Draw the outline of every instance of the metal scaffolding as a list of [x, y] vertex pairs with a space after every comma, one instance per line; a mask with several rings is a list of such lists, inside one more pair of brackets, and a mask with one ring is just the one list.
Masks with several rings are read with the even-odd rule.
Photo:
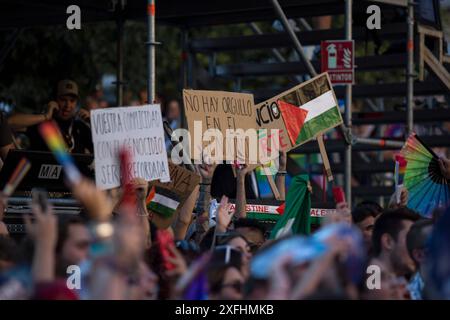
[[[219, 51], [260, 48], [269, 48], [279, 63], [241, 63], [234, 65], [213, 65], [214, 70], [210, 70], [209, 75], [237, 79], [240, 87], [245, 76], [288, 75], [292, 78], [300, 74], [317, 75], [318, 61], [311, 61], [306, 57], [302, 44], [315, 45], [319, 39], [341, 39], [352, 40], [356, 39], [363, 40], [367, 36], [365, 27], [357, 26], [355, 35], [353, 28], [353, 10], [355, 5], [361, 5], [351, 0], [344, 0], [343, 12], [345, 16], [345, 27], [341, 30], [311, 30], [306, 27], [305, 31], [295, 32], [286, 15], [279, 0], [270, 0], [276, 16], [283, 26], [285, 34], [263, 34], [255, 23], [249, 23], [250, 28], [254, 31], [255, 36], [251, 36], [205, 39], [193, 39], [190, 46], [190, 51], [210, 54]], [[393, 141], [382, 139], [365, 138], [353, 136], [352, 129], [352, 98], [378, 98], [381, 91], [383, 96], [406, 96], [406, 119], [407, 134], [411, 133], [413, 126], [413, 103], [414, 89], [420, 94], [433, 94], [442, 91], [442, 86], [431, 80], [414, 84], [414, 5], [412, 0], [402, 0], [394, 3], [390, 1], [381, 1], [388, 5], [400, 6], [407, 9], [408, 17], [407, 24], [397, 23], [386, 25], [380, 32], [384, 38], [397, 41], [406, 39], [403, 34], [407, 33], [407, 53], [398, 53], [379, 56], [371, 56], [359, 57], [355, 60], [359, 70], [375, 71], [381, 68], [393, 68], [404, 67], [406, 71], [406, 81], [402, 83], [391, 83], [371, 85], [364, 84], [350, 85], [335, 88], [337, 96], [345, 99], [344, 125], [340, 128], [344, 137], [343, 153], [344, 157], [343, 167], [345, 192], [347, 197], [347, 202], [351, 207], [352, 195], [352, 152], [363, 150], [398, 149], [403, 145], [403, 141]], [[304, 65], [287, 61], [276, 48], [291, 45]], [[259, 97], [258, 101], [265, 100], [283, 90], [278, 89], [275, 93], [268, 90], [262, 90], [263, 95]], [[302, 145], [295, 153], [304, 153], [317, 152], [317, 148], [311, 149]], [[390, 117], [398, 119], [399, 113]], [[288, 8], [292, 13], [292, 5]], [[374, 105], [370, 99], [370, 106]]]
[[[350, 142], [346, 147], [344, 159], [345, 164], [344, 181], [344, 185], [347, 203], [351, 209], [352, 197], [352, 184], [351, 186], [352, 178], [352, 146]], [[352, 137], [352, 84], [347, 84], [345, 92], [346, 92], [345, 99], [345, 113], [344, 122], [347, 129], [347, 134], [350, 141], [351, 141]], [[352, 15], [353, 13], [352, 8], [353, 0], [346, 0], [345, 5], [345, 28], [346, 40], [352, 40]]]
[[271, 0], [273, 6], [284, 28], [288, 34], [294, 46], [294, 48], [301, 58], [301, 60], [305, 65], [309, 74], [313, 77], [317, 75], [317, 73], [309, 60], [306, 56], [304, 52], [303, 47], [291, 27], [287, 18], [278, 1], [279, 0]]
[[407, 33], [407, 68], [406, 72], [407, 90], [407, 120], [406, 118], [407, 129], [406, 131], [407, 135], [411, 134], [413, 130], [413, 115], [414, 99], [413, 101], [414, 93], [414, 3], [412, 0], [408, 0], [408, 9], [407, 7], [408, 15], [407, 22], [408, 26]]
[[116, 98], [117, 106], [123, 106], [123, 89], [124, 85], [123, 72], [123, 57], [124, 35], [124, 27], [123, 8], [124, 2], [120, 0], [120, 4], [116, 4], [116, 15], [117, 37], [117, 41], [116, 45], [117, 49], [117, 59], [116, 82]]
[[147, 46], [147, 71], [148, 75], [147, 84], [147, 99], [148, 103], [154, 103], [155, 99], [155, 84], [156, 80], [155, 71], [155, 46], [158, 44], [155, 40], [155, 15], [156, 11], [155, 6], [155, 0], [148, 0], [147, 5], [147, 40], [146, 44]]
[[[155, 15], [155, 0], [126, 1], [122, 0], [111, 1], [116, 7], [111, 11], [110, 2], [87, 0], [74, 0], [88, 12], [83, 15], [84, 22], [117, 21], [117, 104], [122, 105], [124, 84], [123, 71], [124, 21], [147, 18], [147, 98], [149, 103], [155, 102], [155, 45], [155, 22], [178, 26], [182, 31], [183, 63], [183, 87], [195, 88], [201, 77], [205, 79], [206, 86], [214, 87], [214, 77], [233, 79], [236, 87], [245, 89], [246, 76], [258, 77], [265, 76], [287, 75], [294, 79], [299, 75], [306, 74], [314, 76], [319, 65], [318, 60], [308, 61], [302, 46], [318, 45], [322, 39], [345, 39], [365, 42], [367, 35], [366, 27], [352, 23], [352, 16], [357, 17], [363, 7], [374, 1], [390, 13], [400, 9], [407, 13], [407, 22], [387, 22], [378, 33], [383, 40], [399, 42], [406, 40], [406, 51], [359, 57], [355, 60], [359, 72], [369, 72], [387, 69], [401, 69], [406, 71], [405, 79], [398, 82], [369, 84], [363, 83], [335, 88], [336, 97], [345, 100], [345, 125], [342, 129], [345, 139], [324, 141], [329, 153], [335, 152], [345, 155], [343, 163], [334, 163], [339, 172], [344, 172], [345, 188], [349, 204], [351, 200], [351, 172], [363, 164], [352, 163], [352, 153], [379, 150], [392, 150], [401, 146], [402, 142], [354, 137], [351, 132], [352, 125], [370, 124], [405, 123], [408, 135], [413, 129], [414, 122], [449, 121], [447, 110], [436, 110], [431, 113], [424, 110], [414, 110], [414, 94], [422, 96], [440, 94], [449, 90], [433, 77], [415, 82], [414, 68], [415, 42], [414, 0], [402, 0], [355, 1], [349, 0], [289, 0], [251, 1], [232, 0], [225, 2], [202, 0], [193, 2], [181, 1], [158, 1], [158, 16]], [[0, 27], [21, 29], [38, 25], [61, 25], [67, 17], [53, 14], [48, 8], [62, 5], [57, 1], [48, 1], [48, 5], [42, 6], [31, 0], [15, 1], [9, 0], [0, 4]], [[213, 54], [221, 51], [269, 49], [277, 59], [277, 63], [241, 63], [233, 65], [214, 65], [214, 71], [202, 73], [195, 59], [196, 53]], [[387, 97], [406, 97], [406, 110], [395, 112], [381, 112], [379, 117], [367, 112], [351, 113], [352, 99]], [[193, 39], [190, 28], [224, 24], [249, 23], [255, 34], [211, 39]], [[294, 33], [286, 14], [305, 26], [300, 17], [332, 15], [345, 15], [345, 27], [326, 30], [304, 30]], [[253, 21], [272, 21], [278, 18], [285, 29], [284, 33], [262, 34]], [[285, 89], [272, 87], [254, 90], [255, 100], [260, 101], [272, 97]], [[292, 46], [304, 64], [289, 62], [276, 48]], [[430, 134], [422, 139], [431, 146], [450, 145], [448, 137]], [[319, 151], [315, 142], [304, 144], [292, 152], [308, 154]], [[37, 12], [31, 17], [17, 19], [17, 15], [31, 8]], [[6, 46], [0, 54], [0, 64], [10, 50], [10, 46]], [[16, 30], [11, 39], [11, 47], [19, 34]], [[358, 190], [353, 190], [354, 197]], [[371, 107], [376, 110], [372, 102]]]

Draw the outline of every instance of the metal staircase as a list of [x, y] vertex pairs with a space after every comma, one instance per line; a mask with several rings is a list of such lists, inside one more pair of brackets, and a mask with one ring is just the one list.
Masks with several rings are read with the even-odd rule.
[[[269, 34], [257, 34], [212, 38], [191, 38], [185, 48], [191, 68], [185, 68], [191, 80], [186, 86], [201, 89], [215, 89], [225, 82], [232, 82], [236, 90], [248, 91], [254, 94], [256, 102], [260, 102], [285, 90], [296, 82], [294, 77], [308, 75], [308, 68], [300, 61], [290, 61], [284, 57], [280, 58], [278, 49], [292, 47], [292, 40], [286, 32], [274, 32]], [[403, 74], [404, 81], [369, 83], [357, 80], [352, 89], [352, 97], [356, 100], [363, 100], [367, 109], [352, 115], [353, 126], [372, 124], [406, 123], [408, 111], [387, 111], [382, 107], [374, 113], [367, 104], [376, 99], [385, 99], [406, 97], [408, 91], [407, 78], [407, 56], [406, 46], [408, 31], [407, 19], [408, 11], [408, 1], [353, 1], [353, 11], [354, 21], [366, 16], [365, 9], [370, 3], [378, 2], [384, 15], [389, 16], [399, 12], [405, 21], [385, 21], [380, 31], [370, 33], [364, 25], [353, 25], [353, 35], [356, 44], [374, 45], [380, 39], [392, 46], [392, 50], [380, 54], [372, 53], [356, 56], [357, 75], [378, 72], [395, 72]], [[420, 49], [421, 55], [416, 53], [416, 64], [419, 68], [419, 75], [415, 75], [413, 86], [414, 97], [422, 97], [438, 95], [448, 95], [450, 86], [450, 75], [447, 68], [450, 60], [442, 51], [442, 32], [433, 33], [424, 31], [423, 27], [415, 26], [414, 36], [417, 50], [427, 37], [435, 36], [441, 41], [439, 53], [437, 57], [428, 48]], [[244, 4], [236, 9], [236, 16], [225, 10], [221, 13], [214, 13], [215, 19], [207, 20], [202, 14], [200, 19], [185, 20], [184, 31], [189, 33], [190, 27], [223, 24], [227, 17], [233, 16], [228, 23], [264, 21], [277, 19], [267, 6], [267, 1], [261, 1], [261, 7], [245, 8]], [[281, 6], [289, 19], [299, 19], [307, 17], [329, 15], [335, 16], [344, 14], [345, 1], [333, 1], [280, 1]], [[308, 30], [304, 28], [294, 33], [303, 46], [319, 45], [321, 40], [345, 39], [345, 28], [339, 28], [324, 30]], [[227, 64], [217, 64], [215, 57], [218, 53], [234, 53], [248, 50], [265, 50], [275, 58], [270, 61], [243, 61]], [[378, 175], [393, 171], [394, 166], [392, 161], [381, 160], [375, 163], [356, 162], [351, 165], [353, 173], [364, 173], [368, 175]], [[425, 109], [415, 109], [413, 113], [414, 121], [421, 124], [446, 121], [450, 121], [450, 109], [436, 109], [432, 111]], [[353, 146], [353, 153], [399, 149], [401, 142], [394, 144], [385, 143], [381, 135], [378, 140], [362, 139]], [[387, 196], [393, 191], [382, 184], [359, 186], [353, 189], [354, 197], [372, 197]], [[342, 154], [347, 146], [342, 138], [325, 141], [327, 152]], [[450, 146], [450, 135], [442, 136], [425, 136], [424, 140], [431, 146]], [[304, 154], [319, 152], [316, 141], [301, 146], [292, 152]], [[277, 77], [291, 78], [290, 84], [285, 87], [274, 87], [271, 80]], [[208, 69], [201, 69], [195, 60], [198, 55], [206, 55], [209, 59]], [[267, 87], [247, 88], [245, 83], [250, 83], [252, 79], [266, 80]], [[345, 171], [341, 156], [341, 161], [332, 163], [333, 172], [339, 175]], [[345, 99], [345, 86], [336, 86], [335, 91], [338, 98]], [[312, 165], [308, 169], [309, 173], [322, 174], [320, 166]], [[320, 70], [319, 56], [310, 61], [315, 70]], [[432, 72], [428, 74], [424, 70], [424, 65]]]

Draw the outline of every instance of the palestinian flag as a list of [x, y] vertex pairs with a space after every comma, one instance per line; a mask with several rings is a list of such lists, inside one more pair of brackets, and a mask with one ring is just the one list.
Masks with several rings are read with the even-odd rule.
[[342, 123], [342, 119], [337, 102], [335, 98], [332, 90], [329, 90], [317, 97], [298, 107], [308, 112], [302, 128], [295, 140], [295, 145], [301, 144], [334, 127]]
[[280, 205], [280, 206], [276, 208], [276, 211], [281, 215], [283, 215], [285, 210], [285, 203], [286, 205], [285, 201], [284, 203]]
[[180, 204], [180, 200], [178, 196], [173, 192], [167, 189], [161, 188], [162, 187], [153, 186], [150, 191], [146, 199], [147, 209], [165, 218], [170, 218], [175, 212]]
[[285, 206], [283, 214], [277, 222], [271, 232], [270, 239], [276, 239], [286, 235], [297, 234], [303, 234], [308, 235], [310, 232], [310, 217], [311, 203], [310, 194], [307, 187], [309, 179], [308, 175], [305, 174], [301, 174], [294, 177], [290, 185], [286, 199]]
[[295, 145], [298, 143], [296, 141], [298, 136], [299, 136], [303, 126], [308, 113], [308, 111], [286, 102], [279, 100], [277, 104], [281, 112], [287, 132], [292, 144]]

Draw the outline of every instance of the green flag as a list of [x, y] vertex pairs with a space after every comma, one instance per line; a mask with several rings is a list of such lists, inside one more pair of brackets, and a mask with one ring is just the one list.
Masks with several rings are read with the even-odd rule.
[[309, 177], [305, 174], [301, 174], [294, 177], [292, 180], [286, 199], [285, 211], [273, 229], [270, 236], [271, 239], [276, 239], [282, 236], [292, 234], [310, 234], [310, 218], [311, 200], [308, 188]]

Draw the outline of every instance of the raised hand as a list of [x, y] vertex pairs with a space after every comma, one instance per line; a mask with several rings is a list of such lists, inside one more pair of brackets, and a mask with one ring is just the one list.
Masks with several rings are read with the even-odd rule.
[[241, 178], [241, 179], [245, 178], [246, 175], [252, 171], [252, 169], [249, 165], [245, 164], [243, 164], [241, 165], [236, 167], [237, 178]]
[[148, 182], [145, 180], [141, 178], [134, 178], [131, 182], [132, 185], [134, 190], [135, 190], [137, 199], [139, 201], [145, 201], [147, 195], [148, 189]]
[[59, 106], [57, 102], [55, 101], [50, 101], [47, 106], [47, 108], [45, 116], [46, 120], [49, 120], [53, 118], [54, 113], [58, 110], [59, 110]]
[[32, 224], [30, 216], [26, 215], [24, 217], [25, 226], [28, 234], [32, 238], [37, 242], [42, 243], [49, 246], [53, 248], [56, 246], [57, 234], [57, 220], [53, 213], [53, 209], [49, 206], [46, 212], [42, 212], [38, 205], [34, 204], [32, 206], [32, 214], [36, 221]]
[[202, 164], [196, 165], [197, 172], [199, 173], [202, 179], [202, 182], [211, 182], [212, 178], [214, 174], [215, 169], [217, 165], [215, 164], [208, 164], [204, 163]]
[[407, 203], [408, 203], [408, 199], [409, 195], [408, 190], [405, 188], [404, 187], [401, 191], [400, 200], [400, 206], [402, 207], [406, 207]]
[[40, 208], [37, 204], [32, 204], [32, 212], [35, 219], [33, 224], [29, 216], [25, 216], [24, 219], [27, 232], [31, 238], [35, 241], [35, 247], [32, 268], [33, 281], [36, 283], [53, 281], [55, 277], [55, 250], [57, 242], [57, 220], [53, 213], [52, 208], [49, 206], [46, 213], [42, 212]]
[[409, 194], [406, 188], [402, 188], [400, 192], [400, 203], [397, 203], [397, 196], [395, 192], [394, 193], [391, 197], [389, 202], [388, 204], [388, 208], [393, 209], [407, 206]]
[[92, 181], [86, 178], [82, 178], [77, 184], [72, 186], [72, 190], [74, 197], [78, 199], [86, 208], [91, 218], [98, 221], [104, 221], [108, 220], [111, 216], [112, 210], [112, 205], [104, 192], [98, 189]]
[[174, 256], [168, 256], [167, 258], [169, 263], [173, 264], [175, 267], [174, 269], [166, 271], [166, 276], [171, 277], [181, 276], [187, 272], [188, 268], [186, 262], [181, 253], [177, 250], [173, 244], [174, 243], [171, 243], [166, 246], [169, 251]]
[[90, 120], [90, 111], [89, 111], [85, 109], [80, 109], [77, 114], [77, 116], [81, 118], [84, 121], [89, 122]]
[[230, 223], [233, 216], [233, 212], [229, 209], [231, 209], [231, 203], [228, 202], [228, 197], [224, 195], [223, 195], [221, 199], [220, 204], [217, 210], [216, 216], [217, 226], [217, 232], [224, 233], [227, 229]]

